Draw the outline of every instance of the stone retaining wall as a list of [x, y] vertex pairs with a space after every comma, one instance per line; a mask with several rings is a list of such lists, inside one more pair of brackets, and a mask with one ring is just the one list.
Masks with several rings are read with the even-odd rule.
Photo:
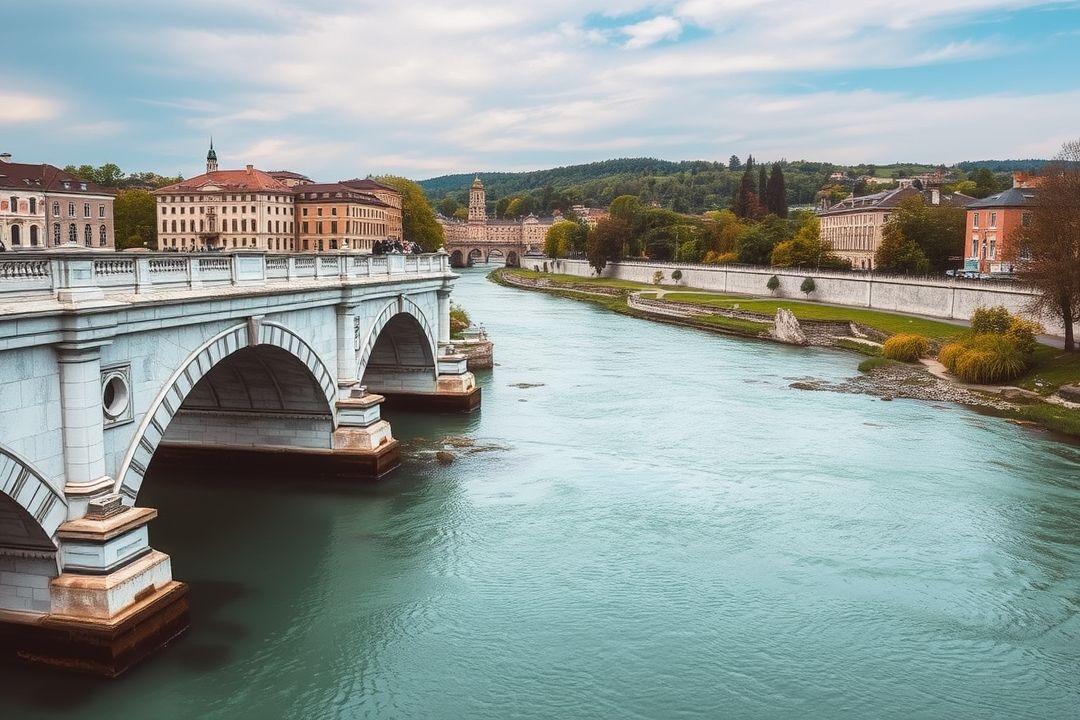
[[[651, 284], [656, 271], [663, 272], [662, 288], [685, 287], [733, 294], [800, 299], [806, 298], [799, 289], [805, 277], [813, 277], [816, 287], [809, 299], [827, 303], [948, 319], [969, 320], [977, 307], [1001, 305], [1011, 312], [1039, 320], [1050, 334], [1063, 336], [1063, 326], [1051, 318], [1033, 316], [1029, 308], [1036, 294], [1031, 288], [1011, 282], [915, 278], [829, 271], [800, 271], [788, 269], [639, 262], [610, 263], [601, 276]], [[538, 257], [523, 257], [522, 268], [543, 272], [545, 264], [550, 272], [587, 278], [597, 276], [586, 260], [554, 259]], [[774, 294], [765, 285], [774, 274], [781, 283]], [[671, 280], [671, 275], [677, 268], [683, 275], [677, 283]]]

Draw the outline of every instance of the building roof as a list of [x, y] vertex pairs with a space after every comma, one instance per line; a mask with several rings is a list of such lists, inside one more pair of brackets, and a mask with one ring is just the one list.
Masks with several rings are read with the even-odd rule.
[[[299, 185], [292, 189], [298, 202], [313, 202], [337, 200], [353, 201], [375, 206], [386, 207], [391, 207], [370, 193], [362, 192], [350, 186], [340, 183], [328, 183]], [[325, 194], [330, 197], [320, 197]], [[319, 197], [307, 197], [313, 195]]]
[[369, 191], [390, 191], [396, 193], [401, 192], [389, 185], [382, 183], [370, 178], [355, 178], [350, 180], [343, 180], [338, 183], [352, 188]]
[[[887, 210], [897, 207], [905, 198], [921, 195], [926, 201], [930, 201], [934, 190], [921, 190], [908, 186], [863, 196], [847, 198], [831, 206], [827, 210], [819, 211], [818, 215], [822, 216], [870, 210]], [[966, 207], [975, 198], [959, 193], [939, 193], [940, 204], [958, 207]]]
[[311, 182], [310, 178], [302, 174], [286, 170], [276, 170], [272, 171], [268, 171], [267, 174], [276, 179], [286, 179], [301, 180]]
[[47, 164], [31, 164], [8, 162], [0, 162], [0, 189], [34, 190], [45, 192], [60, 192], [80, 194], [113, 195], [117, 191], [82, 179], [57, 167]]
[[1026, 207], [1033, 204], [1037, 190], [1033, 188], [1012, 187], [1002, 192], [969, 203], [965, 206], [970, 209], [1014, 207]]
[[280, 182], [264, 171], [258, 170], [249, 165], [244, 170], [221, 170], [209, 172], [159, 189], [154, 194], [168, 194], [180, 192], [198, 192], [209, 191], [211, 187], [224, 191], [292, 193], [291, 189]]

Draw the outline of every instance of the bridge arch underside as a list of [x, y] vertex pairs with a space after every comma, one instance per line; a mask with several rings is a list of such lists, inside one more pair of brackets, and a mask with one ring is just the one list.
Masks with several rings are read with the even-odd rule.
[[450, 251], [450, 265], [455, 268], [468, 267], [480, 263], [485, 264], [502, 263], [509, 267], [520, 267], [520, 256], [526, 250], [526, 246], [507, 246], [485, 247], [472, 246], [474, 247], [456, 248]]
[[[211, 467], [254, 472], [263, 466], [254, 460], [287, 452], [331, 450], [335, 423], [331, 404], [335, 391], [324, 367], [305, 352], [308, 362], [275, 344], [238, 345], [215, 363], [196, 359], [188, 367], [208, 368], [184, 394], [175, 387], [167, 393], [141, 434], [136, 436], [131, 460], [119, 489], [129, 503], [133, 503], [152, 462], [158, 467], [171, 464], [170, 460], [182, 461], [185, 468]], [[167, 400], [182, 394], [179, 402]], [[324, 377], [316, 378], [316, 370]]]
[[366, 386], [370, 392], [384, 395], [404, 393], [434, 393], [437, 385], [435, 357], [431, 341], [420, 322], [411, 313], [401, 312], [392, 317], [380, 331], [363, 372], [361, 384]]
[[0, 610], [27, 612], [48, 612], [50, 608], [48, 581], [58, 574], [57, 549], [53, 537], [59, 524], [66, 518], [67, 508], [64, 497], [25, 461], [0, 446]]

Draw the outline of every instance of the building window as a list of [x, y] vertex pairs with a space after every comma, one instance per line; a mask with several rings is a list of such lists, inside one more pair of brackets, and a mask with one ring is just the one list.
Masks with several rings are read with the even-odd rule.
[[997, 228], [997, 212], [990, 212], [989, 227], [993, 228]]
[[53, 228], [53, 244], [58, 246], [61, 242], [61, 227], [60, 223], [54, 223]]
[[978, 238], [974, 236], [972, 240], [971, 251], [971, 257], [978, 257]]
[[9, 200], [10, 208], [10, 212], [13, 214], [17, 213], [17, 207], [18, 209], [17, 200], [17, 196], [11, 196]]
[[[29, 200], [29, 211], [32, 215], [37, 213], [37, 199], [32, 196]], [[35, 242], [31, 244], [36, 244]]]
[[68, 243], [77, 243], [77, 229], [75, 223], [70, 223], [68, 233]]
[[11, 236], [11, 242], [12, 246], [17, 246], [21, 245], [21, 227], [18, 225], [13, 225], [10, 230]]
[[87, 218], [91, 217], [91, 207], [89, 203], [84, 203], [84, 217]]
[[37, 225], [31, 225], [29, 230], [30, 246], [37, 246], [39, 242], [39, 230]]
[[74, 218], [76, 215], [75, 205], [72, 201], [68, 206], [68, 216]]
[[[301, 230], [303, 234], [307, 234], [309, 231], [308, 221], [302, 221], [301, 226]], [[305, 250], [306, 248], [306, 240], [305, 242]]]
[[979, 214], [980, 213], [977, 212], [973, 213], [973, 222], [972, 227], [975, 228], [979, 228]]
[[54, 217], [60, 217], [60, 207], [59, 203], [54, 201], [52, 208], [52, 213]]
[[996, 259], [996, 255], [995, 248], [996, 242], [993, 238], [989, 242], [989, 255], [990, 259]]
[[86, 224], [84, 228], [84, 244], [88, 247], [92, 247], [93, 235], [92, 228], [90, 224]]
[[107, 246], [107, 230], [105, 225], [101, 225], [99, 229], [99, 245], [103, 247]]

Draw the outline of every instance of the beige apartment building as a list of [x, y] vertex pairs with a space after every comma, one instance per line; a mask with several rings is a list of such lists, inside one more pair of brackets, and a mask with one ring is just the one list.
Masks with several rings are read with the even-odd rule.
[[834, 253], [841, 258], [850, 261], [854, 270], [873, 270], [877, 251], [881, 244], [884, 227], [894, 209], [906, 198], [921, 195], [928, 204], [946, 204], [958, 207], [964, 207], [975, 199], [959, 193], [945, 194], [936, 189], [922, 190], [910, 186], [859, 197], [850, 197], [818, 212], [821, 225], [821, 239], [829, 243]]
[[15, 163], [9, 154], [1, 154], [0, 159], [0, 240], [7, 250], [35, 250], [68, 243], [99, 249], [115, 249], [113, 208], [114, 191], [83, 180], [52, 165]]
[[164, 250], [192, 250], [246, 248], [261, 249], [273, 252], [295, 251], [294, 191], [266, 173], [248, 164], [244, 170], [218, 170], [216, 151], [211, 147], [207, 159], [207, 173], [159, 189], [154, 192], [157, 202], [158, 248]]
[[389, 236], [389, 220], [392, 208], [374, 196], [340, 183], [328, 184], [303, 184], [294, 188], [298, 227], [298, 239], [297, 250], [301, 252], [314, 252], [347, 249], [371, 252], [375, 240], [386, 240]]
[[397, 189], [369, 178], [340, 181], [341, 184], [373, 196], [386, 205], [387, 237], [391, 240], [403, 241], [403, 203], [401, 194]]

